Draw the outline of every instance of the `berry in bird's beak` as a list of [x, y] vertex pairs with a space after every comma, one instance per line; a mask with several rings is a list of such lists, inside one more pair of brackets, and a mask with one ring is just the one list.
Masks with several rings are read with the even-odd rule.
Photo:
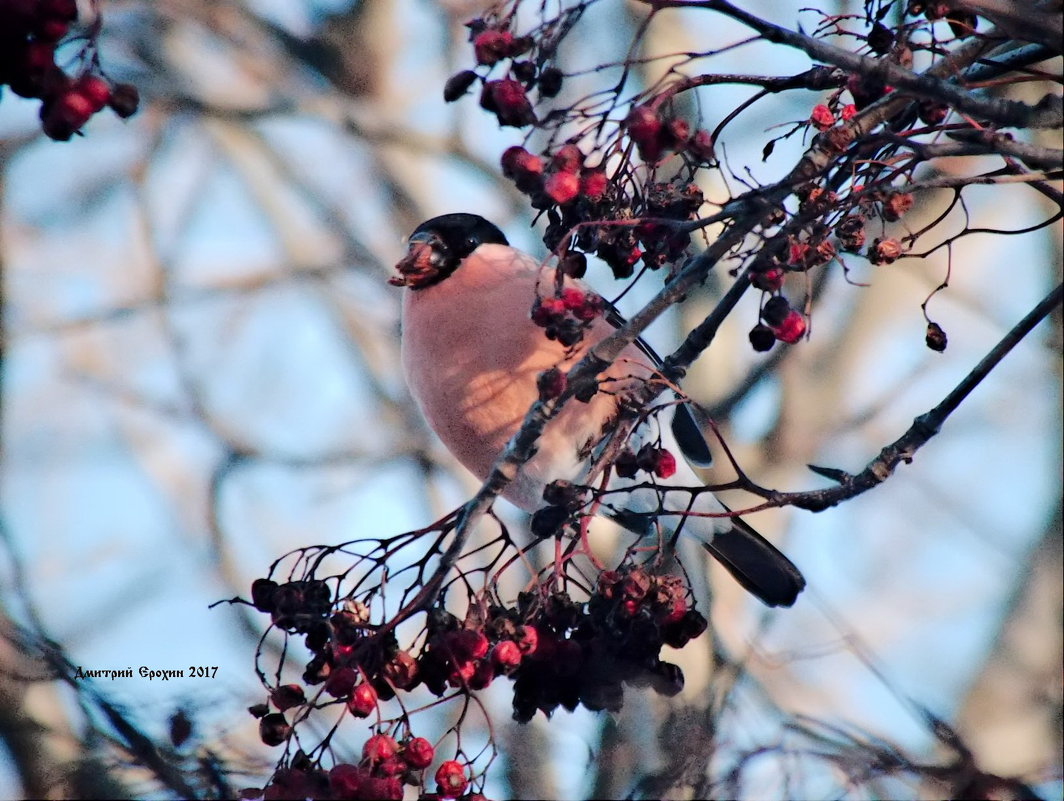
[[438, 237], [429, 233], [419, 233], [412, 236], [409, 241], [407, 255], [397, 263], [396, 268], [400, 275], [389, 278], [388, 284], [398, 286], [405, 286], [415, 289], [431, 284], [438, 276], [446, 262], [446, 247]]

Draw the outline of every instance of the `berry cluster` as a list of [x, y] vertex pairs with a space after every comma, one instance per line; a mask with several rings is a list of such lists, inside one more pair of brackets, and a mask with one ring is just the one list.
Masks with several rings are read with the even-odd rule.
[[798, 342], [806, 331], [806, 322], [804, 316], [790, 306], [789, 302], [782, 294], [769, 297], [761, 309], [761, 321], [749, 333], [749, 340], [755, 351], [762, 352], [769, 350], [777, 340], [790, 344]]
[[[660, 661], [661, 646], [680, 647], [706, 630], [706, 619], [691, 607], [686, 585], [680, 576], [655, 576], [638, 567], [626, 566], [616, 571], [602, 572], [586, 603], [574, 601], [563, 591], [540, 588], [520, 595], [515, 606], [480, 601], [462, 621], [439, 606], [428, 611], [423, 642], [414, 652], [401, 649], [392, 634], [380, 634], [370, 622], [368, 608], [359, 602], [326, 600], [327, 583], [316, 580], [297, 580], [281, 584], [268, 579], [257, 579], [252, 586], [253, 603], [290, 634], [300, 634], [312, 655], [299, 682], [272, 687], [267, 700], [248, 710], [258, 719], [263, 743], [276, 747], [292, 740], [293, 726], [313, 709], [339, 707], [353, 718], [377, 717], [378, 723], [357, 764], [337, 765], [329, 771], [299, 755], [274, 776], [265, 797], [354, 798], [401, 798], [403, 784], [420, 785], [434, 758], [434, 748], [423, 739], [383, 729], [377, 705], [421, 685], [439, 697], [450, 691], [466, 692], [484, 689], [500, 676], [513, 680], [514, 718], [526, 722], [539, 710], [550, 716], [559, 705], [571, 710], [580, 704], [592, 710], [620, 708], [623, 698], [622, 683], [646, 685], [671, 696], [683, 688], [683, 675], [676, 666]], [[452, 798], [468, 790], [468, 766], [448, 760], [435, 773], [440, 796]], [[581, 487], [558, 481], [548, 490], [548, 501], [570, 513], [581, 501]], [[643, 467], [667, 474], [676, 468], [670, 453], [645, 447], [636, 458]]]
[[699, 129], [692, 132], [690, 124], [682, 118], [664, 114], [656, 104], [634, 106], [622, 125], [636, 147], [641, 159], [649, 164], [658, 163], [668, 151], [684, 154], [695, 164], [708, 164], [713, 162], [713, 145], [711, 137], [707, 131]]
[[537, 298], [531, 313], [531, 319], [535, 324], [544, 328], [547, 339], [556, 340], [566, 347], [571, 347], [580, 341], [589, 323], [602, 314], [604, 307], [603, 299], [595, 293], [574, 287], [562, 288], [556, 297]]
[[[401, 801], [404, 795], [403, 784], [420, 785], [422, 771], [431, 765], [435, 756], [434, 746], [422, 737], [408, 737], [400, 741], [387, 734], [377, 733], [370, 736], [363, 745], [361, 759], [357, 764], [339, 763], [327, 770], [316, 764], [302, 751], [298, 751], [287, 766], [276, 771], [264, 789], [250, 788], [240, 794], [241, 798], [287, 799], [302, 798], [324, 801], [339, 801], [350, 799]], [[435, 775], [440, 798], [455, 798], [462, 796], [468, 786], [465, 766], [453, 759], [441, 763]]]
[[120, 117], [125, 118], [136, 112], [139, 101], [137, 90], [127, 83], [111, 84], [100, 75], [94, 59], [75, 77], [71, 77], [55, 63], [56, 48], [79, 18], [76, 0], [6, 0], [0, 4], [0, 86], [6, 84], [20, 97], [41, 99], [40, 116], [43, 132], [53, 140], [67, 141], [86, 124], [93, 115], [108, 106]]
[[[495, 114], [500, 126], [520, 128], [536, 124], [538, 120], [528, 93], [537, 88], [540, 99], [554, 97], [561, 91], [564, 76], [561, 71], [549, 63], [552, 56], [552, 50], [532, 36], [515, 36], [503, 26], [477, 19], [467, 23], [476, 62], [480, 68], [487, 68], [483, 76], [474, 70], [464, 70], [452, 76], [445, 85], [443, 94], [445, 102], [452, 102], [465, 95], [477, 80], [482, 81], [480, 104], [483, 109]], [[509, 63], [505, 77], [488, 80], [486, 74], [498, 65]]]
[[651, 443], [646, 443], [636, 452], [626, 448], [619, 454], [614, 463], [614, 469], [617, 475], [622, 478], [634, 478], [640, 470], [652, 474], [662, 479], [667, 479], [674, 475], [676, 470], [676, 458], [669, 450], [655, 446]]

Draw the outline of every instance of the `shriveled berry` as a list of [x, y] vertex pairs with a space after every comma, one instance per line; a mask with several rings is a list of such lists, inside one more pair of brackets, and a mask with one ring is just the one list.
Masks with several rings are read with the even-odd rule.
[[888, 196], [882, 203], [882, 215], [885, 220], [893, 222], [899, 220], [913, 206], [914, 200], [911, 193], [899, 192], [895, 192]]
[[877, 237], [873, 242], [868, 251], [868, 259], [874, 265], [890, 264], [897, 260], [902, 254], [902, 248], [900, 243], [896, 239], [890, 238], [881, 239]]
[[333, 670], [325, 682], [324, 689], [326, 693], [336, 698], [340, 698], [347, 697], [350, 693], [359, 679], [359, 673], [354, 667], [344, 666]]
[[282, 712], [305, 703], [305, 695], [302, 687], [297, 684], [286, 684], [278, 687], [273, 690], [270, 695], [270, 700], [277, 709]]
[[554, 67], [547, 67], [542, 70], [538, 79], [538, 86], [539, 92], [542, 97], [549, 98], [555, 97], [561, 90], [563, 82], [563, 73], [558, 69]]
[[356, 765], [346, 764], [337, 764], [329, 772], [329, 786], [335, 798], [356, 798], [362, 781], [369, 775]]
[[489, 66], [510, 55], [513, 49], [514, 38], [511, 32], [488, 29], [475, 36], [473, 42], [475, 57], [479, 64]]
[[465, 70], [452, 75], [446, 82], [444, 86], [443, 95], [445, 102], [453, 102], [465, 95], [473, 84], [478, 79], [477, 73], [471, 70]]
[[759, 323], [751, 329], [748, 335], [750, 342], [750, 347], [761, 353], [772, 349], [772, 346], [776, 345], [776, 334], [763, 323]]
[[135, 86], [127, 83], [117, 83], [112, 87], [108, 105], [117, 116], [124, 119], [135, 114], [139, 106], [139, 93]]
[[274, 747], [283, 744], [288, 738], [292, 729], [283, 715], [279, 713], [270, 713], [261, 718], [259, 722], [259, 733], [261, 741], [267, 746]]
[[948, 339], [945, 331], [936, 322], [930, 322], [927, 327], [925, 338], [925, 343], [929, 349], [938, 352], [943, 352], [946, 348], [948, 343]]
[[537, 118], [523, 86], [520, 82], [509, 78], [486, 82], [482, 91], [480, 103], [483, 108], [494, 113], [500, 125], [504, 127], [522, 127], [537, 122]]
[[268, 613], [274, 609], [275, 594], [278, 588], [277, 582], [269, 579], [261, 578], [253, 581], [251, 588], [252, 603], [258, 611]]
[[775, 296], [768, 299], [761, 311], [761, 317], [767, 325], [772, 326], [780, 325], [791, 310], [790, 304], [784, 296]]
[[918, 116], [921, 121], [930, 126], [937, 126], [942, 124], [948, 115], [949, 111], [948, 105], [930, 100], [921, 100], [918, 105]]
[[560, 535], [570, 515], [569, 510], [562, 506], [546, 506], [533, 513], [530, 523], [530, 531], [533, 536], [542, 539]]
[[566, 275], [575, 278], [581, 278], [586, 274], [587, 264], [587, 259], [585, 254], [579, 251], [572, 250], [566, 252], [559, 263], [559, 270]]
[[528, 656], [536, 653], [539, 647], [539, 634], [536, 628], [530, 625], [523, 625], [517, 627], [514, 641], [524, 656]]
[[708, 131], [700, 129], [693, 134], [687, 143], [686, 150], [687, 154], [696, 162], [706, 164], [713, 162], [715, 155], [712, 138]]
[[537, 377], [537, 388], [540, 401], [547, 401], [559, 397], [564, 391], [566, 387], [567, 381], [565, 373], [558, 368], [553, 367], [541, 372]]

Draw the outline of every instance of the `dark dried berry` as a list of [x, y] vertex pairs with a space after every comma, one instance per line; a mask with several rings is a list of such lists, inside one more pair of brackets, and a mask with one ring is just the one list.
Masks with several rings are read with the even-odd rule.
[[757, 324], [748, 334], [749, 340], [754, 350], [758, 352], [766, 352], [772, 348], [776, 340], [773, 330], [764, 324]]
[[563, 73], [558, 69], [554, 67], [547, 67], [541, 71], [538, 81], [538, 86], [539, 92], [542, 97], [549, 98], [555, 97], [561, 90], [563, 82]]
[[530, 531], [534, 537], [543, 539], [555, 536], [560, 536], [563, 532], [564, 527], [570, 516], [570, 512], [566, 507], [550, 505], [542, 508], [533, 513], [530, 523]]
[[928, 348], [937, 352], [943, 352], [946, 348], [948, 343], [948, 339], [945, 331], [936, 323], [930, 322], [927, 327], [925, 338], [925, 342]]
[[466, 94], [471, 86], [477, 79], [477, 73], [471, 70], [467, 70], [455, 74], [448, 79], [444, 86], [443, 95], [445, 102], [453, 102]]
[[281, 713], [270, 713], [261, 718], [259, 724], [259, 732], [261, 741], [267, 746], [274, 747], [283, 744], [291, 734], [291, 727]]
[[867, 41], [872, 50], [879, 55], [883, 55], [890, 51], [894, 44], [895, 37], [893, 32], [881, 23], [876, 21], [868, 35]]
[[252, 603], [259, 611], [268, 613], [273, 611], [275, 602], [275, 595], [279, 585], [275, 581], [260, 578], [254, 581], [251, 588]]
[[139, 106], [139, 93], [135, 86], [127, 83], [117, 83], [112, 87], [108, 105], [117, 116], [124, 119], [135, 114]]
[[511, 74], [518, 80], [529, 86], [535, 77], [536, 68], [534, 63], [530, 61], [520, 61], [512, 63]]
[[786, 298], [782, 296], [775, 296], [768, 299], [761, 311], [761, 317], [768, 326], [777, 326], [781, 324], [791, 309], [790, 305]]
[[566, 377], [565, 373], [555, 366], [541, 372], [537, 377], [537, 388], [539, 395], [539, 399], [544, 402], [559, 397], [564, 391], [566, 387]]
[[574, 278], [580, 278], [585, 275], [587, 267], [587, 259], [585, 254], [579, 251], [567, 251], [560, 261], [559, 268], [562, 273]]

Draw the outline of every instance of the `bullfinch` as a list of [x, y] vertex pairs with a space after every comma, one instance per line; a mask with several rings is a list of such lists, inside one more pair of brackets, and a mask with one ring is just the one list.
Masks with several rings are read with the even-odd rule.
[[[427, 422], [460, 463], [481, 480], [487, 479], [494, 463], [540, 394], [536, 377], [553, 367], [566, 372], [592, 347], [624, 322], [582, 282], [565, 275], [559, 281], [554, 269], [513, 248], [497, 227], [476, 214], [455, 213], [436, 217], [421, 224], [409, 238], [409, 249], [390, 282], [404, 287], [402, 307], [402, 363], [407, 383]], [[729, 513], [709, 491], [689, 491], [703, 486], [685, 459], [704, 466], [710, 461], [709, 449], [687, 405], [678, 401], [640, 424], [628, 442], [635, 450], [647, 441], [677, 457], [674, 473], [651, 481], [646, 474], [614, 470], [599, 510], [640, 535], [650, 535], [656, 525], [694, 537], [748, 590], [769, 606], [791, 606], [805, 584], [800, 571], [780, 552], [740, 518], [695, 516], [689, 513]], [[655, 374], [656, 356], [642, 343], [632, 343], [599, 377], [599, 391], [586, 401], [571, 399], [546, 425], [535, 452], [501, 494], [531, 514], [545, 506], [544, 489], [556, 479], [579, 483], [586, 478], [597, 449], [618, 416], [619, 396], [635, 382], [648, 380]], [[556, 309], [559, 298], [584, 300], [607, 314], [585, 314], [579, 341], [553, 334], [531, 312], [551, 301]]]

